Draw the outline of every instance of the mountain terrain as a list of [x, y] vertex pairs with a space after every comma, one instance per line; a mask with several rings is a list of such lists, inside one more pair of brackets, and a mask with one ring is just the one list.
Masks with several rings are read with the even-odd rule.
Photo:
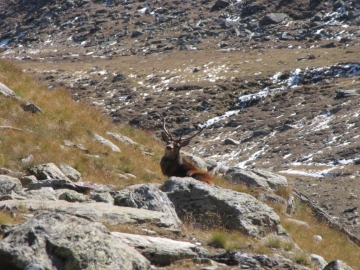
[[201, 157], [213, 165], [211, 173], [224, 177], [228, 168], [259, 169], [285, 175], [295, 188], [352, 234], [360, 238], [360, 218], [358, 212], [360, 205], [360, 141], [359, 137], [360, 89], [360, 3], [356, 1], [259, 0], [255, 1], [127, 1], [60, 0], [56, 1], [0, 1], [0, 50], [2, 58], [15, 60], [24, 71], [46, 85], [49, 90], [61, 87], [67, 89], [74, 100], [92, 105], [110, 117], [113, 122], [151, 131], [160, 139], [161, 121], [165, 115], [167, 128], [177, 136], [190, 134], [200, 127], [206, 127], [185, 150]]

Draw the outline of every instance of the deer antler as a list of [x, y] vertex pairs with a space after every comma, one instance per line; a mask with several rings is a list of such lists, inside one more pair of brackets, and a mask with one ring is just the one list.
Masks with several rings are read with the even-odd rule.
[[171, 141], [172, 140], [173, 140], [171, 135], [168, 130], [167, 130], [165, 126], [165, 123], [166, 115], [163, 119], [163, 128], [165, 133]]
[[182, 134], [180, 137], [179, 141], [191, 140], [193, 138], [199, 134], [204, 130], [205, 126], [201, 128], [198, 132], [193, 135], [193, 136], [182, 139], [181, 140]]

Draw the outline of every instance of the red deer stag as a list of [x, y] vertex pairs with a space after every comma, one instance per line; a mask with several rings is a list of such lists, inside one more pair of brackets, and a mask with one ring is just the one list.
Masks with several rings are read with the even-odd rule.
[[165, 126], [165, 118], [163, 118], [163, 128], [164, 130], [161, 134], [162, 139], [167, 143], [165, 150], [165, 153], [161, 160], [160, 164], [163, 174], [169, 177], [171, 176], [184, 177], [191, 177], [203, 182], [210, 184], [213, 184], [213, 181], [211, 177], [208, 173], [202, 172], [200, 171], [191, 164], [185, 161], [181, 155], [180, 149], [185, 146], [189, 144], [190, 140], [202, 132], [204, 128], [200, 129], [197, 133], [190, 137], [186, 138], [181, 138], [182, 136], [178, 139], [174, 139], [168, 131]]

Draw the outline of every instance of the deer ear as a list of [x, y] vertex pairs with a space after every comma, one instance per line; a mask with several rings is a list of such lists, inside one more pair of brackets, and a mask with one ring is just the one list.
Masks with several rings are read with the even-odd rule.
[[164, 133], [166, 132], [161, 132], [161, 136], [163, 141], [168, 142], [169, 140], [168, 136]]
[[180, 144], [181, 147], [187, 146], [189, 144], [190, 140], [183, 140], [185, 141], [181, 141]]

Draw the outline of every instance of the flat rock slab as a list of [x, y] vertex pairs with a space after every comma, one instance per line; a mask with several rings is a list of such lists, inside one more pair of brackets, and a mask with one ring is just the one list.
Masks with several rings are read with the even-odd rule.
[[91, 220], [113, 225], [128, 223], [134, 224], [149, 223], [154, 224], [160, 227], [174, 228], [178, 228], [177, 221], [174, 220], [171, 214], [167, 213], [134, 208], [115, 206], [111, 204], [98, 202], [94, 203], [81, 203], [75, 202], [73, 203], [61, 200], [61, 201], [28, 200], [27, 200], [5, 200], [0, 202], [0, 208], [4, 205], [11, 207], [24, 207], [30, 210], [56, 210], [63, 211], [67, 213], [86, 218]]
[[86, 219], [60, 212], [54, 212], [40, 211], [34, 217], [22, 224], [14, 227], [6, 233], [0, 243], [0, 269], [15, 270], [21, 270], [30, 265], [36, 264], [40, 266], [44, 269], [82, 270], [99, 269], [109, 270], [115, 269], [132, 270], [130, 269], [142, 270], [146, 270], [150, 269], [150, 262], [136, 250], [122, 242], [108, 231], [105, 226], [97, 222], [92, 222]]
[[198, 256], [198, 247], [194, 244], [188, 242], [178, 241], [173, 240], [164, 238], [147, 236], [141, 235], [129, 234], [117, 232], [112, 232], [113, 235], [117, 237], [123, 242], [130, 246], [135, 248], [150, 261], [154, 264], [164, 266], [169, 265], [173, 262], [178, 260], [185, 259], [194, 258]]

